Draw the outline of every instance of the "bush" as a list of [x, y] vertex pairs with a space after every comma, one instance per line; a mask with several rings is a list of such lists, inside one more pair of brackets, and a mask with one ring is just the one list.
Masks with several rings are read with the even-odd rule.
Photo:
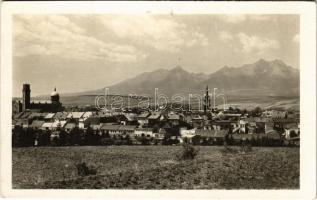
[[248, 139], [247, 141], [243, 141], [241, 145], [241, 152], [251, 152], [252, 150], [252, 146], [250, 142], [248, 142]]
[[59, 146], [60, 145], [60, 141], [58, 137], [55, 137], [51, 138], [51, 145], [54, 146]]
[[237, 154], [239, 151], [235, 148], [230, 147], [226, 146], [224, 146], [224, 148], [219, 151], [224, 155], [231, 154]]
[[142, 145], [149, 145], [150, 144], [150, 140], [144, 136], [140, 137], [139, 136], [138, 140], [141, 144]]
[[114, 141], [114, 145], [121, 146], [119, 145], [123, 145], [123, 141], [121, 139], [117, 139]]
[[91, 166], [87, 166], [85, 162], [81, 162], [83, 163], [76, 164], [77, 172], [78, 175], [81, 176], [96, 175], [97, 173], [97, 169], [95, 167]]
[[39, 138], [37, 139], [39, 139], [38, 144], [40, 146], [45, 146], [50, 145], [50, 138], [51, 132], [48, 130], [46, 130], [44, 131], [39, 134]]
[[101, 141], [101, 145], [106, 146], [113, 145], [114, 143], [113, 139], [109, 138], [102, 138]]
[[16, 126], [12, 131], [12, 142], [13, 146], [18, 147], [23, 147], [34, 146], [36, 137], [36, 131], [31, 128], [23, 129], [22, 127]]
[[194, 148], [194, 146], [190, 144], [186, 143], [185, 143], [181, 146], [183, 147], [181, 155], [180, 154], [179, 159], [185, 160], [190, 159], [194, 159], [198, 154], [199, 150]]
[[247, 144], [247, 148], [245, 149], [249, 152], [252, 151], [252, 145], [251, 144]]

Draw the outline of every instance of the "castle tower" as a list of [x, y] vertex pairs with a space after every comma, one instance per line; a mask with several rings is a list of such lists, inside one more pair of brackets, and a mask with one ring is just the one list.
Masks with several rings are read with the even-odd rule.
[[23, 95], [22, 104], [22, 111], [26, 111], [25, 110], [30, 108], [30, 95], [31, 91], [30, 88], [30, 84], [23, 84], [22, 97]]

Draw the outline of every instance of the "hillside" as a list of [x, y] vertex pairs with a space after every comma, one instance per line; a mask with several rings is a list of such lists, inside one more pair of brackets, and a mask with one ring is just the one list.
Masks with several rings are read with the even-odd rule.
[[[150, 72], [146, 72], [114, 85], [107, 86], [112, 94], [120, 94], [125, 95], [135, 93], [139, 95], [144, 94], [154, 95], [154, 89], [158, 88], [160, 92], [170, 96], [177, 94], [183, 94], [196, 93], [201, 94], [207, 84], [211, 88], [218, 88], [218, 92], [224, 93], [227, 95], [268, 96], [299, 96], [299, 70], [286, 65], [283, 61], [279, 60], [268, 61], [261, 59], [254, 63], [244, 65], [240, 67], [228, 67], [226, 66], [215, 72], [210, 74], [196, 73], [191, 73], [178, 66], [170, 70], [164, 69], [160, 69]], [[70, 95], [87, 95], [103, 93], [104, 88], [97, 90], [84, 92]]]
[[[237, 107], [251, 109], [257, 106], [264, 108], [279, 108], [299, 110], [299, 70], [286, 65], [284, 62], [279, 60], [267, 61], [261, 59], [254, 63], [245, 65], [238, 67], [230, 67], [226, 66], [215, 72], [210, 74], [196, 73], [191, 73], [178, 66], [170, 70], [164, 69], [160, 69], [150, 72], [143, 73], [114, 85], [108, 86], [110, 94], [128, 95], [133, 93], [142, 96], [147, 95], [154, 96], [155, 88], [159, 88], [159, 93], [163, 93], [170, 97], [176, 94], [182, 94], [186, 99], [189, 95], [189, 93], [203, 95], [207, 84], [212, 93], [213, 88], [217, 88], [217, 94], [225, 94], [227, 98], [227, 103]], [[65, 94], [61, 94], [61, 101], [65, 106], [84, 105], [94, 105], [96, 96], [104, 94], [105, 90], [102, 87], [101, 89], [77, 93]], [[39, 96], [31, 99], [39, 99], [43, 98], [47, 99], [48, 96]], [[221, 98], [216, 101], [216, 105], [222, 105]]]

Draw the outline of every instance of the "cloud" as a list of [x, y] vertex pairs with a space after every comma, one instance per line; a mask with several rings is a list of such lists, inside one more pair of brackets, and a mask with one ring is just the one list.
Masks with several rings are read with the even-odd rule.
[[280, 46], [278, 41], [273, 39], [259, 37], [257, 36], [251, 36], [244, 33], [239, 33], [238, 36], [240, 42], [242, 46], [242, 51], [245, 53], [249, 53], [253, 52], [258, 53], [262, 53], [266, 52], [270, 50], [275, 50], [279, 48], [279, 46]]
[[86, 35], [86, 31], [71, 21], [69, 17], [62, 15], [19, 15], [14, 18], [13, 34], [14, 33], [14, 56], [43, 55], [52, 55], [60, 57], [89, 61], [94, 60], [98, 60], [112, 62], [132, 62], [144, 59], [147, 55], [137, 49], [133, 46], [125, 44], [117, 44], [113, 42], [103, 41], [97, 39], [91, 36]]
[[234, 39], [233, 35], [230, 33], [226, 31], [219, 31], [219, 36], [220, 40], [224, 42], [228, 42]]
[[203, 46], [208, 45], [208, 40], [205, 35], [197, 31], [188, 31], [188, 28], [185, 24], [177, 22], [173, 19], [146, 15], [140, 16], [119, 16], [109, 17], [99, 16], [102, 23], [107, 29], [111, 31], [118, 37], [122, 39], [128, 39], [135, 42], [142, 42], [142, 44], [153, 48], [160, 51], [172, 52], [176, 52], [180, 51], [184, 47], [190, 47], [196, 45], [201, 45]]
[[231, 15], [220, 15], [220, 19], [221, 19], [226, 22], [231, 23], [239, 23], [245, 21], [247, 18], [247, 16], [245, 15], [229, 14]]
[[223, 15], [219, 16], [222, 21], [233, 24], [236, 24], [244, 22], [247, 20], [262, 21], [272, 20], [272, 19], [270, 15], [258, 15], [254, 14], [250, 15], [240, 14], [231, 14], [227, 15]]
[[299, 43], [300, 39], [299, 34], [295, 34], [297, 35], [294, 35], [293, 40], [293, 42], [298, 43]]
[[248, 19], [253, 20], [259, 21], [263, 21], [272, 20], [271, 16], [269, 15], [248, 15]]

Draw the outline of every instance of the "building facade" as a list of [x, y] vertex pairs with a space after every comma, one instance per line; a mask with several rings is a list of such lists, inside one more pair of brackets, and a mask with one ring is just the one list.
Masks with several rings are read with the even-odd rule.
[[25, 111], [30, 111], [47, 112], [51, 112], [55, 113], [63, 110], [62, 105], [62, 104], [59, 99], [59, 95], [55, 88], [50, 97], [50, 101], [31, 101], [31, 93], [30, 84], [23, 84], [22, 95], [22, 103], [21, 101], [13, 102], [13, 113], [17, 113]]

